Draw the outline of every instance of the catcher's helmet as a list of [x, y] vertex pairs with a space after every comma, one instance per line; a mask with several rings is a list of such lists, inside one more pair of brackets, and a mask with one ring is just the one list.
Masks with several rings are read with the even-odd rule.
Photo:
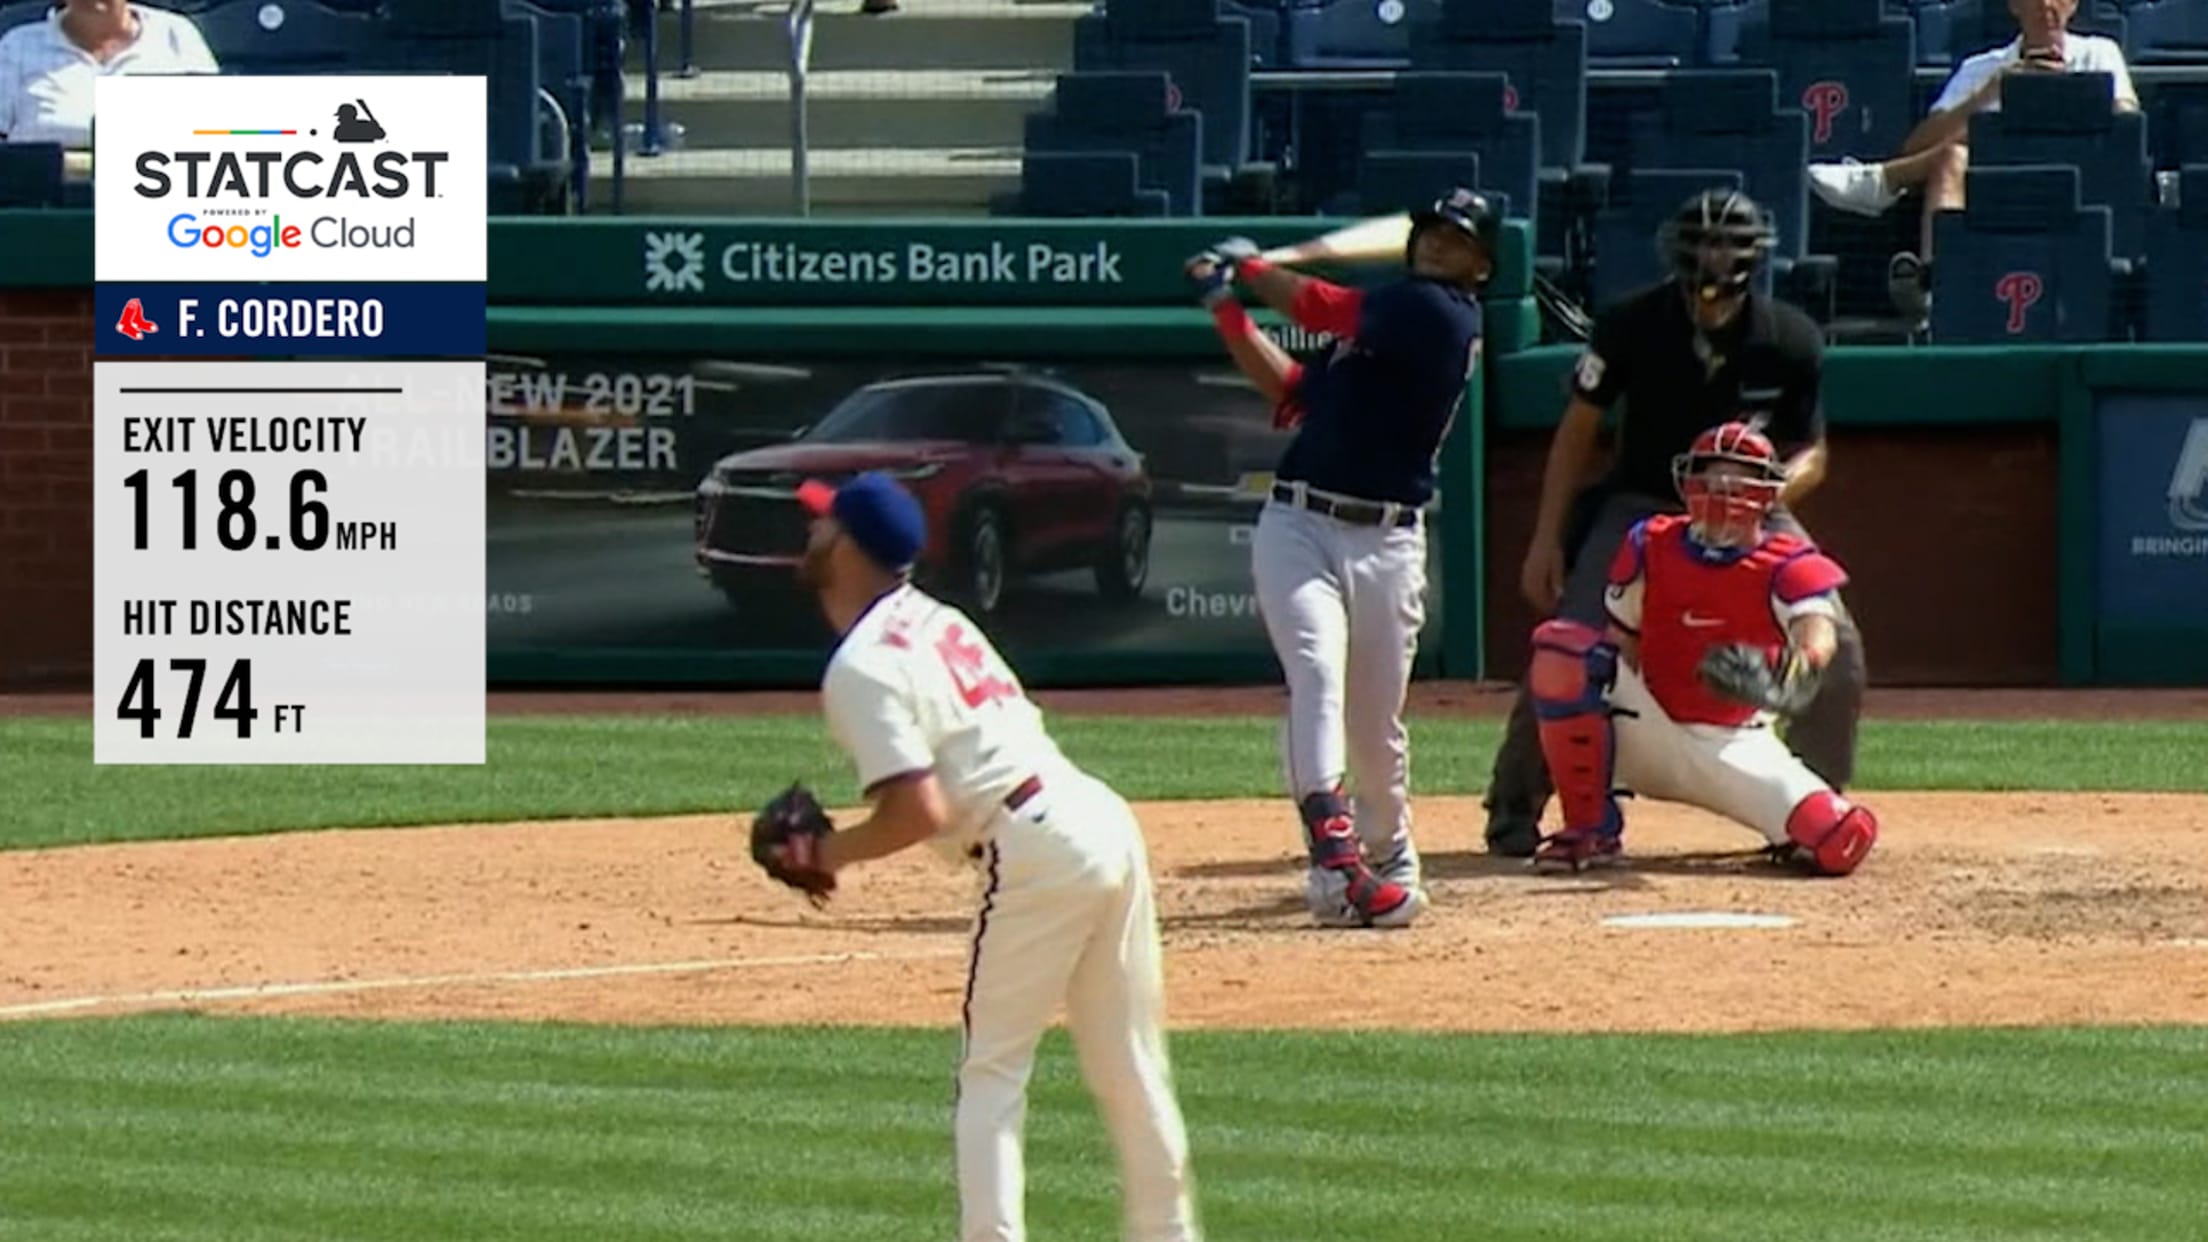
[[1672, 474], [1698, 539], [1716, 546], [1736, 546], [1753, 542], [1766, 514], [1777, 504], [1788, 476], [1773, 444], [1752, 422], [1731, 421], [1702, 432], [1687, 451], [1673, 458]]
[[[1428, 207], [1411, 213], [1411, 229], [1406, 242], [1405, 263], [1411, 264], [1419, 236], [1428, 227], [1445, 226], [1457, 229], [1474, 241], [1488, 261], [1490, 276], [1497, 259], [1501, 225], [1499, 215], [1485, 196], [1470, 188], [1455, 187]], [[1483, 276], [1479, 283], [1484, 286], [1488, 277]]]
[[1659, 231], [1658, 247], [1661, 261], [1683, 286], [1705, 301], [1745, 293], [1775, 245], [1775, 230], [1768, 214], [1757, 202], [1737, 190], [1713, 188], [1688, 199]]

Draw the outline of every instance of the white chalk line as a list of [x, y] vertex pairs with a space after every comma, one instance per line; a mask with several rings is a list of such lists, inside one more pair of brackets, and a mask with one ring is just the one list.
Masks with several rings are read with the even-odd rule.
[[41, 1016], [100, 1008], [202, 1003], [439, 987], [535, 983], [647, 975], [844, 964], [853, 962], [921, 960], [964, 956], [964, 948], [905, 952], [862, 951], [759, 957], [746, 957], [563, 968], [393, 977], [359, 980], [326, 980], [80, 996], [0, 1007], [0, 1019]]

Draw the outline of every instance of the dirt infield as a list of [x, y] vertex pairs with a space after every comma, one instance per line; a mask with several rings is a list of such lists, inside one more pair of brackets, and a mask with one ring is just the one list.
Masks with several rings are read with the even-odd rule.
[[[1420, 801], [1434, 910], [1405, 932], [1321, 932], [1306, 926], [1293, 827], [1275, 801], [1144, 804], [1168, 938], [1172, 1017], [1177, 1026], [1385, 1027], [1502, 1030], [1690, 1030], [2208, 1020], [2208, 798], [2178, 795], [1876, 795], [1889, 832], [1866, 868], [1848, 881], [1806, 881], [1725, 854], [1755, 844], [1747, 833], [1681, 807], [1635, 805], [1629, 868], [1589, 878], [1547, 878], [1472, 850], [1480, 814], [1469, 799]], [[854, 873], [831, 911], [818, 914], [756, 874], [726, 818], [699, 818], [336, 832], [0, 854], [0, 902], [12, 915], [0, 968], [0, 1018], [104, 1014], [163, 1008], [390, 1017], [481, 1017], [619, 1022], [956, 1022], [972, 896], [969, 879], [918, 853]], [[1718, 930], [1613, 927], [1616, 915], [1763, 915], [1785, 925]]]

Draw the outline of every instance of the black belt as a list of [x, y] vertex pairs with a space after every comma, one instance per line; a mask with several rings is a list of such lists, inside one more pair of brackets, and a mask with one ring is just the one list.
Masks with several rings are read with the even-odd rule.
[[1275, 482], [1271, 494], [1275, 501], [1316, 512], [1351, 525], [1362, 526], [1391, 525], [1398, 528], [1408, 528], [1417, 526], [1422, 515], [1416, 506], [1334, 498], [1286, 483]]
[[[1004, 797], [1002, 804], [1008, 812], [1016, 812], [1042, 792], [1044, 785], [1038, 776], [1030, 776]], [[968, 857], [977, 861], [985, 855], [985, 847], [978, 842], [968, 848]]]

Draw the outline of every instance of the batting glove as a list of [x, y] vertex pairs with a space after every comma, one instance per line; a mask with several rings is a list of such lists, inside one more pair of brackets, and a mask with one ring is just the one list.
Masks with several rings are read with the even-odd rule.
[[1239, 236], [1226, 239], [1215, 244], [1211, 251], [1233, 266], [1238, 266], [1247, 260], [1257, 258], [1262, 251], [1252, 240]]
[[1234, 267], [1213, 251], [1207, 251], [1190, 259], [1184, 268], [1202, 304], [1209, 309], [1233, 298]]

